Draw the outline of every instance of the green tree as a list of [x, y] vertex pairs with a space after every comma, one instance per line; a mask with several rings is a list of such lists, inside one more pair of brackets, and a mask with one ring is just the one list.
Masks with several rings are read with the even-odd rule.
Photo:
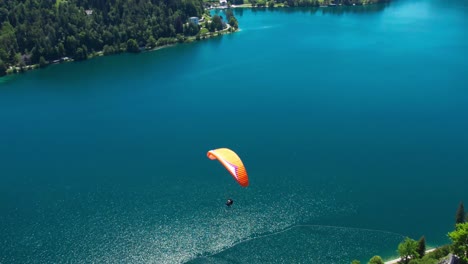
[[85, 60], [87, 59], [87, 54], [86, 50], [82, 47], [81, 47], [77, 48], [74, 59], [78, 61]]
[[457, 210], [456, 215], [456, 224], [463, 223], [465, 222], [465, 214], [463, 202], [460, 202], [460, 203]]
[[210, 31], [213, 32], [217, 30], [219, 30], [218, 31], [223, 29], [223, 26], [222, 21], [220, 16], [216, 15], [214, 15], [212, 19], [212, 21], [210, 25]]
[[0, 44], [0, 60], [4, 60], [7, 61], [8, 59], [8, 53], [5, 48], [6, 47], [2, 47]]
[[0, 7], [0, 21], [6, 21], [8, 16], [8, 11], [7, 9], [2, 7], [1, 9]]
[[[58, 59], [65, 56], [77, 59], [86, 59], [88, 54], [105, 49], [107, 54], [124, 51], [138, 52], [136, 48], [144, 44], [151, 47], [162, 43], [171, 44], [178, 40], [183, 41], [187, 35], [197, 36], [200, 28], [196, 25], [188, 25], [184, 27], [184, 21], [193, 16], [201, 17], [204, 13], [203, 1], [197, 0], [167, 1], [163, 0], [137, 1], [85, 0], [65, 1], [9, 0], [1, 1], [0, 8], [0, 59], [7, 65], [18, 66], [21, 62], [17, 58], [29, 58], [26, 63], [39, 63], [41, 55], [47, 61]], [[221, 21], [215, 21], [211, 31], [221, 30], [225, 23]], [[92, 15], [85, 12], [88, 8], [94, 11]], [[127, 43], [130, 39], [136, 42]]]
[[115, 52], [115, 50], [113, 46], [106, 45], [103, 47], [103, 51], [104, 55], [108, 55], [116, 53]]
[[147, 44], [147, 46], [151, 49], [156, 47], [157, 43], [156, 39], [152, 36], [151, 35], [148, 39]]
[[417, 252], [420, 258], [421, 258], [425, 255], [426, 247], [426, 243], [425, 236], [423, 236], [419, 239], [418, 244]]
[[398, 245], [398, 252], [401, 258], [403, 263], [408, 264], [410, 260], [411, 259], [415, 259], [419, 257], [419, 255], [417, 251], [418, 249], [418, 242], [414, 240], [407, 237], [406, 236], [405, 240]]
[[140, 52], [140, 50], [138, 46], [137, 41], [134, 39], [129, 39], [127, 42], [127, 51], [129, 52], [136, 53]]
[[14, 57], [13, 62], [14, 64], [18, 64], [22, 61], [22, 57], [20, 53], [16, 53]]
[[66, 54], [70, 56], [74, 56], [77, 51], [78, 45], [79, 45], [79, 41], [72, 35], [66, 37], [65, 46], [66, 50]]
[[60, 57], [64, 57], [66, 54], [65, 48], [62, 42], [61, 41], [58, 45], [58, 56]]
[[447, 234], [452, 241], [453, 242], [452, 247], [453, 252], [459, 257], [463, 264], [464, 263], [468, 263], [468, 222], [464, 222], [466, 223], [462, 223], [456, 224], [455, 230]]
[[353, 264], [360, 264], [360, 261], [358, 260], [354, 260], [350, 263]]
[[6, 72], [7, 68], [4, 62], [0, 59], [0, 76], [2, 76], [6, 75]]
[[229, 25], [236, 29], [238, 28], [238, 22], [236, 18], [234, 17], [230, 17], [229, 21]]
[[12, 62], [18, 50], [18, 46], [14, 27], [7, 21], [8, 22], [3, 22], [0, 28], [0, 46], [3, 51], [4, 52], [0, 52], [1, 57], [0, 57], [3, 61]]
[[199, 31], [199, 27], [195, 24], [191, 22], [190, 22], [187, 27], [185, 31], [185, 34], [191, 36], [195, 36]]
[[384, 264], [384, 263], [381, 257], [376, 255], [377, 256], [373, 256], [369, 261], [368, 264]]
[[258, 0], [257, 2], [257, 6], [260, 7], [265, 7], [266, 5], [266, 0]]
[[39, 60], [39, 65], [42, 69], [43, 68], [47, 66], [47, 62], [43, 56], [41, 56]]

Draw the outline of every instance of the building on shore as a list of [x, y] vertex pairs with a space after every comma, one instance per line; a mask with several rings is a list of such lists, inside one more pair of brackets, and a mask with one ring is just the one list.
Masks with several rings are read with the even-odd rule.
[[199, 18], [197, 17], [190, 17], [189, 19], [189, 23], [192, 23], [196, 25], [199, 25]]

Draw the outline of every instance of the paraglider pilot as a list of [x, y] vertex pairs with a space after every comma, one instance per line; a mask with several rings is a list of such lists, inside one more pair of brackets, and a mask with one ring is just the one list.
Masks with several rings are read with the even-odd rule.
[[226, 206], [230, 207], [233, 203], [233, 200], [232, 199], [228, 199], [226, 203]]

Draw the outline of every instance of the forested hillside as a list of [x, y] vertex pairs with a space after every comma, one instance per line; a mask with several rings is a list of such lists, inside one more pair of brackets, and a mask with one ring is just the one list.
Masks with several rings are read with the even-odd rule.
[[107, 54], [123, 50], [136, 51], [143, 46], [154, 46], [167, 42], [167, 38], [173, 38], [198, 34], [199, 27], [187, 22], [189, 17], [194, 16], [201, 17], [203, 13], [203, 5], [202, 0], [60, 0], [53, 1], [46, 0], [0, 0], [0, 19], [1, 23], [0, 38], [0, 75], [8, 65], [23, 65], [42, 63], [59, 59], [63, 57], [70, 57], [77, 60], [85, 59], [89, 53], [104, 50]]

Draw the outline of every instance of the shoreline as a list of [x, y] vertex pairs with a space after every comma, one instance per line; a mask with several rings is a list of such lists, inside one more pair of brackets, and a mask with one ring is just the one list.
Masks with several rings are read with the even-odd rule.
[[[148, 48], [140, 48], [139, 53], [149, 52], [174, 46], [178, 44], [189, 43], [196, 41], [198, 41], [233, 33], [240, 31], [240, 27], [231, 31], [231, 27], [228, 23], [226, 28], [222, 30], [213, 32], [208, 32], [201, 36], [189, 36], [182, 42], [177, 42], [147, 49]], [[73, 62], [77, 61], [72, 58], [65, 57], [53, 62], [49, 62], [44, 66], [42, 67], [38, 64], [27, 65], [23, 67], [17, 66], [11, 66], [6, 70], [6, 74], [4, 76], [0, 76], [0, 79], [8, 76], [25, 73], [26, 72], [43, 68], [46, 68], [51, 65]], [[289, 8], [309, 8], [307, 7], [293, 7], [282, 4], [276, 4], [273, 6], [253, 6], [250, 3], [248, 4], [225, 6], [217, 6], [206, 9], [208, 11], [212, 10], [237, 9], [242, 9], [246, 8], [255, 9], [266, 9]], [[386, 0], [373, 3], [353, 4], [353, 5], [332, 4], [316, 6], [311, 6], [311, 7], [320, 9], [324, 8], [345, 7], [353, 7], [379, 4], [387, 2], [389, 0]], [[92, 59], [98, 57], [115, 55], [125, 53], [133, 53], [125, 50], [109, 54], [105, 54], [103, 49], [87, 56], [86, 60]]]
[[381, 0], [376, 2], [370, 3], [361, 3], [349, 5], [343, 4], [325, 4], [310, 6], [296, 6], [290, 7], [292, 6], [284, 5], [283, 3], [277, 4], [277, 3], [273, 6], [264, 5], [260, 6], [251, 6], [253, 5], [249, 3], [247, 4], [238, 5], [222, 6], [216, 6], [209, 9], [210, 10], [220, 10], [232, 8], [250, 8], [254, 9], [259, 8], [269, 9], [282, 8], [324, 8], [345, 7], [370, 6], [373, 5], [386, 3], [391, 2], [388, 0]]
[[[384, 264], [397, 264], [401, 259], [402, 258], [397, 258], [395, 259], [389, 260], [384, 262]], [[433, 248], [426, 250], [425, 253], [426, 254], [434, 251], [438, 248]]]
[[[187, 37], [183, 42], [178, 42], [154, 47], [149, 49], [143, 48], [137, 53], [143, 53], [155, 51], [162, 49], [171, 47], [179, 44], [190, 43], [203, 40], [222, 36], [222, 35], [234, 33], [240, 31], [240, 28], [230, 31], [231, 27], [228, 23], [225, 29], [219, 31], [211, 32], [205, 34], [198, 39], [197, 40], [197, 36], [191, 36]], [[77, 61], [72, 58], [67, 58], [65, 59], [61, 58], [59, 62], [50, 62], [44, 67], [42, 67], [38, 64], [27, 65], [22, 68], [18, 66], [10, 66], [7, 70], [5, 76], [0, 76], [0, 80], [6, 77], [24, 73], [29, 71], [46, 68], [49, 66], [73, 62]], [[127, 53], [133, 53], [126, 51], [117, 52], [109, 54], [104, 54], [104, 50], [101, 50], [89, 55], [84, 61], [92, 59], [97, 57], [110, 56]]]

